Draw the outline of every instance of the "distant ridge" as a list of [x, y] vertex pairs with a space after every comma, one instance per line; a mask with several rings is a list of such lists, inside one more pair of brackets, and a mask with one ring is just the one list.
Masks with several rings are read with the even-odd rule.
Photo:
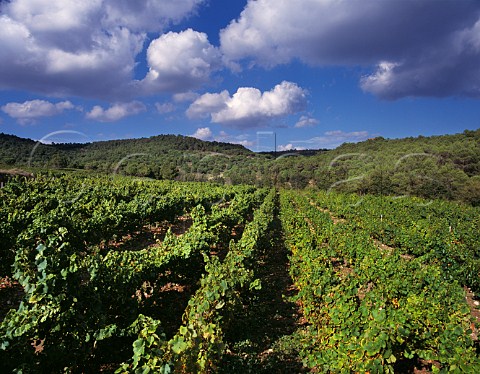
[[261, 186], [275, 186], [291, 188], [303, 188], [307, 187], [346, 192], [368, 193], [390, 195], [416, 195], [427, 198], [442, 198], [466, 201], [475, 205], [480, 203], [480, 130], [466, 130], [461, 134], [395, 139], [379, 137], [356, 143], [345, 143], [333, 150], [297, 150], [255, 153], [238, 144], [205, 141], [191, 137], [179, 135], [159, 135], [148, 138], [101, 141], [82, 144], [41, 144], [34, 148], [38, 142], [12, 135], [0, 134], [0, 169], [18, 168], [29, 171], [54, 170], [109, 174], [115, 173], [159, 179], [173, 179], [187, 181], [211, 181], [221, 183], [246, 183]]

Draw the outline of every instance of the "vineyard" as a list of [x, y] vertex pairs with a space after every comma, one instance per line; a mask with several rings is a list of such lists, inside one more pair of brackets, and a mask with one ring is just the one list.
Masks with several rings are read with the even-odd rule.
[[228, 186], [197, 182], [158, 181], [117, 176], [93, 177], [40, 175], [33, 179], [13, 179], [0, 190], [1, 283], [0, 367], [2, 372], [144, 373], [247, 372], [480, 372], [480, 348], [477, 329], [480, 318], [476, 294], [480, 293], [480, 209], [445, 201], [428, 201], [410, 197], [360, 196], [303, 190], [279, 190], [242, 185]]

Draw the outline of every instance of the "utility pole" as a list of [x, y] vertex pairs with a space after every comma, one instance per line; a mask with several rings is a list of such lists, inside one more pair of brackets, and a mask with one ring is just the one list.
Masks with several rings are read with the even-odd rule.
[[277, 143], [276, 132], [274, 132], [274, 156], [275, 160], [277, 156]]
[[277, 158], [277, 143], [276, 132], [274, 132], [274, 187], [277, 188], [278, 172], [278, 165], [276, 164]]

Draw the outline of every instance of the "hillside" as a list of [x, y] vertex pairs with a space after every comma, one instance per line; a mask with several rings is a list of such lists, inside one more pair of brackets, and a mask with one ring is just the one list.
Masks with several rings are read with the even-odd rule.
[[220, 164], [225, 164], [226, 160], [237, 163], [239, 158], [243, 159], [254, 154], [242, 146], [230, 143], [212, 142], [206, 142], [195, 138], [178, 135], [161, 135], [148, 138], [105, 141], [81, 144], [70, 143], [66, 144], [41, 144], [29, 139], [25, 139], [1, 133], [0, 138], [0, 165], [7, 167], [18, 167], [38, 169], [76, 169], [106, 173], [117, 173], [159, 179], [168, 179], [181, 178], [190, 180], [198, 174], [210, 174], [217, 171], [220, 158]]
[[246, 183], [262, 186], [273, 185], [295, 188], [316, 187], [324, 190], [391, 195], [416, 195], [428, 198], [440, 197], [452, 200], [462, 200], [476, 205], [480, 204], [480, 129], [475, 131], [467, 130], [460, 134], [439, 136], [398, 139], [385, 139], [380, 137], [357, 143], [346, 143], [333, 150], [301, 151], [282, 153], [255, 153], [241, 146], [228, 143], [209, 142], [178, 135], [161, 135], [148, 138], [106, 141], [81, 144], [41, 144], [35, 149], [36, 142], [10, 135], [0, 134], [0, 164], [3, 168], [72, 169], [100, 173], [116, 173], [158, 179], [172, 179], [188, 181], [212, 181], [231, 184]]

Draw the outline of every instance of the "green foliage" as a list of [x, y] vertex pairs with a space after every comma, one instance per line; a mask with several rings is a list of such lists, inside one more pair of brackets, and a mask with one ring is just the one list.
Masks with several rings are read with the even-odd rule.
[[[0, 361], [4, 372], [94, 372], [106, 362], [117, 366], [117, 373], [215, 372], [229, 345], [225, 333], [253, 292], [263, 286], [258, 278], [259, 258], [271, 247], [276, 219], [280, 218], [285, 242], [290, 251], [290, 274], [298, 290], [296, 298], [309, 325], [294, 335], [294, 343], [305, 365], [320, 372], [392, 372], [409, 360], [433, 361], [432, 371], [480, 371], [480, 359], [470, 336], [471, 319], [462, 285], [479, 291], [480, 253], [480, 216], [478, 208], [440, 200], [433, 201], [410, 197], [364, 196], [326, 192], [282, 190], [200, 183], [141, 180], [122, 177], [89, 177], [45, 174], [33, 179], [13, 178], [1, 191], [0, 227], [2, 271], [13, 276], [24, 290], [21, 304], [10, 310], [0, 324]], [[179, 274], [188, 274], [192, 289], [181, 318], [172, 327], [161, 316], [158, 304], [145, 308], [146, 297], [142, 292], [149, 283], [164, 288]], [[150, 225], [170, 223], [185, 213], [191, 217], [191, 226], [179, 237], [168, 230], [162, 241], [150, 247], [125, 250], [112, 245], [124, 236]], [[373, 180], [385, 178], [384, 171], [379, 170]]]
[[[159, 323], [150, 316], [141, 317], [141, 306], [134, 296], [144, 282], [156, 281], [159, 274], [179, 268], [187, 270], [203, 263], [212, 245], [227, 237], [232, 228], [245, 218], [242, 214], [249, 214], [263, 193], [250, 187], [221, 187], [196, 183], [147, 182], [118, 178], [81, 179], [72, 177], [52, 178], [45, 176], [33, 180], [10, 183], [3, 191], [6, 220], [0, 223], [3, 235], [16, 235], [3, 242], [9, 245], [2, 253], [15, 253], [13, 276], [23, 287], [25, 295], [18, 309], [11, 309], [0, 326], [2, 359], [8, 370], [36, 371], [40, 369], [55, 372], [66, 366], [74, 370], [92, 370], [89, 358], [106, 353], [98, 352], [98, 342], [138, 336], [134, 348], [133, 368], [139, 370], [150, 361], [157, 365], [161, 334], [152, 339], [148, 336], [158, 329]], [[185, 211], [190, 212], [193, 223], [189, 230], [179, 238], [169, 233], [163, 242], [153, 247], [136, 251], [118, 251], [107, 244], [118, 235], [136, 230], [147, 224], [173, 219]], [[35, 351], [31, 341], [42, 341], [41, 354]], [[78, 188], [83, 182], [83, 190], [74, 198]], [[224, 208], [216, 207], [222, 201]]]
[[[291, 275], [299, 289], [298, 298], [302, 304], [304, 314], [310, 324], [303, 339], [302, 355], [305, 364], [324, 372], [393, 372], [397, 361], [415, 358], [427, 361], [436, 361], [443, 371], [462, 368], [477, 372], [480, 368], [480, 361], [470, 336], [470, 313], [465, 301], [463, 290], [449, 271], [437, 263], [443, 257], [420, 256], [415, 258], [403, 255], [401, 250], [381, 248], [371, 235], [379, 232], [363, 229], [362, 224], [371, 220], [373, 214], [378, 212], [375, 198], [364, 199], [360, 204], [350, 204], [354, 197], [329, 194], [315, 195], [311, 200], [304, 195], [283, 192], [281, 196], [282, 223], [287, 235], [286, 240], [292, 252], [291, 261]], [[330, 214], [339, 216], [340, 211], [346, 220], [333, 222]], [[390, 211], [398, 220], [400, 216], [395, 206]], [[333, 211], [322, 210], [327, 207]]]
[[[259, 209], [255, 211], [253, 220], [247, 224], [240, 240], [236, 243], [230, 242], [229, 251], [222, 263], [216, 255], [206, 259], [205, 273], [201, 280], [201, 286], [190, 300], [183, 316], [183, 322], [177, 333], [168, 343], [168, 347], [164, 359], [165, 365], [174, 368], [175, 372], [184, 372], [189, 373], [210, 371], [215, 369], [218, 362], [225, 349], [223, 338], [222, 326], [228, 324], [232, 314], [227, 311], [236, 304], [243, 293], [260, 287], [260, 283], [255, 277], [255, 272], [252, 259], [257, 256], [267, 243], [262, 239], [266, 238], [274, 218], [274, 212], [276, 204], [276, 194], [273, 189], [266, 197]], [[147, 363], [148, 370], [153, 371], [159, 370], [156, 362], [148, 358]], [[135, 355], [132, 359], [132, 366], [135, 362]]]
[[333, 150], [281, 152], [274, 158], [275, 153], [254, 153], [239, 145], [203, 141], [189, 137], [164, 135], [149, 138], [120, 140], [82, 144], [37, 144], [32, 141], [0, 133], [0, 164], [38, 170], [50, 169], [73, 170], [77, 173], [117, 174], [166, 180], [197, 181], [209, 181], [231, 184], [250, 184], [262, 187], [272, 186], [299, 189], [314, 187], [325, 190], [399, 196], [405, 195], [463, 201], [477, 206], [479, 199], [478, 177], [480, 173], [480, 130], [453, 135], [388, 140], [381, 137], [354, 144], [346, 143]]

